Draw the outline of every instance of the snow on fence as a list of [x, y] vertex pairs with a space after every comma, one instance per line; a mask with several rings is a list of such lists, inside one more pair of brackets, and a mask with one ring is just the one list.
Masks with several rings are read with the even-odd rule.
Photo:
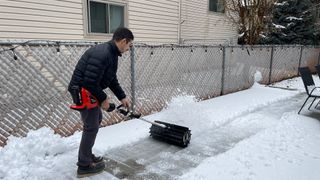
[[[261, 71], [262, 77], [260, 83], [267, 84], [299, 75], [297, 67], [307, 65], [311, 67], [319, 63], [320, 48], [296, 46], [237, 46], [183, 45], [156, 45], [152, 46], [136, 43], [131, 52], [125, 54], [119, 59], [118, 77], [119, 81], [134, 105], [134, 110], [146, 115], [162, 109], [172, 97], [185, 94], [194, 96], [199, 99], [206, 99], [248, 88], [253, 84], [255, 71]], [[67, 91], [67, 86], [76, 63], [84, 51], [97, 43], [90, 42], [32, 41], [26, 42], [0, 42], [0, 82], [0, 146], [4, 146], [9, 135], [24, 136], [30, 129], [37, 129], [43, 126], [50, 127], [63, 136], [68, 136], [81, 129], [81, 123], [78, 112], [69, 109], [71, 98]], [[114, 113], [104, 113], [103, 127], [121, 121], [121, 117]], [[112, 95], [111, 102], [119, 103]], [[107, 94], [112, 94], [108, 89]]]

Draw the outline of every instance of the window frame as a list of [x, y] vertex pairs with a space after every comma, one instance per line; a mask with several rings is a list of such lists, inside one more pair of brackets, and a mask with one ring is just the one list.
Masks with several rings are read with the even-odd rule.
[[[110, 33], [110, 5], [121, 6], [124, 8], [124, 27], [127, 27], [128, 25], [128, 8], [127, 3], [122, 0], [116, 0], [112, 1], [106, 0], [83, 0], [84, 10], [83, 16], [84, 24], [84, 37], [94, 37], [101, 38], [101, 37], [105, 38], [106, 36], [110, 36], [110, 38], [113, 34], [114, 33]], [[91, 32], [90, 11], [90, 2], [94, 2], [103, 3], [107, 5], [108, 13], [107, 17], [109, 22], [109, 33], [105, 33]]]
[[[225, 14], [226, 9], [225, 8], [225, 4], [223, 10], [224, 11], [217, 11], [219, 10], [215, 11], [210, 10], [210, 1], [212, 0], [208, 0], [207, 3], [207, 9], [208, 13], [221, 14]], [[217, 4], [219, 4], [220, 1], [223, 1], [221, 0], [217, 0]]]

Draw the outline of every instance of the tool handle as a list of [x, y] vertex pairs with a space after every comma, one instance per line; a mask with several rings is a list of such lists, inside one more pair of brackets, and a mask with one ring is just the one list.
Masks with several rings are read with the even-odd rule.
[[115, 110], [116, 108], [115, 104], [113, 103], [109, 103], [109, 108], [105, 111], [110, 112], [111, 112]]
[[158, 123], [151, 121], [150, 121], [146, 119], [141, 117], [141, 114], [136, 114], [131, 111], [124, 109], [123, 110], [123, 105], [119, 105], [117, 108], [117, 111], [123, 115], [128, 117], [131, 118], [135, 118], [149, 123], [154, 125], [159, 126], [163, 128], [165, 128], [167, 127], [163, 124]]
[[75, 105], [79, 106], [83, 103], [81, 101], [80, 90], [79, 86], [72, 86], [71, 89], [71, 94], [73, 102], [74, 104], [75, 102]]

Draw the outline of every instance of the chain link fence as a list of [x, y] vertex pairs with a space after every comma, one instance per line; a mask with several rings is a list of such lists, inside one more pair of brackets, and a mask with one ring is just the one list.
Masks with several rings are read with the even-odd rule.
[[[298, 66], [306, 66], [313, 67], [319, 63], [320, 48], [295, 46], [226, 46], [194, 45], [148, 45], [136, 44], [130, 53], [126, 53], [119, 59], [118, 76], [119, 81], [128, 96], [132, 101], [134, 110], [140, 112], [145, 115], [162, 109], [173, 97], [185, 94], [192, 95], [201, 100], [249, 88], [254, 82], [254, 75], [257, 70], [263, 75], [260, 83], [267, 84], [298, 75]], [[56, 133], [67, 136], [82, 128], [79, 112], [70, 110], [71, 98], [67, 91], [67, 86], [77, 61], [85, 51], [97, 43], [91, 42], [70, 42], [46, 41], [44, 42], [0, 42], [0, 141], [0, 145], [4, 146], [9, 135], [24, 136], [30, 130], [46, 126], [54, 129]], [[122, 119], [115, 113], [104, 113], [104, 118], [102, 126], [118, 123]], [[113, 102], [119, 104], [118, 100], [113, 96], [111, 91], [105, 90]]]

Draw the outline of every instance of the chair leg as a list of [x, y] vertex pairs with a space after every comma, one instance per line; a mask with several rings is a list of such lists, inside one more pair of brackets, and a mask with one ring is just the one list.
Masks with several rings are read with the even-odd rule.
[[309, 111], [311, 107], [316, 99], [315, 97], [314, 99], [308, 108]]
[[303, 108], [310, 97], [308, 95], [308, 97], [303, 104], [300, 109], [298, 113], [299, 115], [302, 109]]
[[320, 102], [319, 100], [315, 107], [316, 108], [317, 108]]

